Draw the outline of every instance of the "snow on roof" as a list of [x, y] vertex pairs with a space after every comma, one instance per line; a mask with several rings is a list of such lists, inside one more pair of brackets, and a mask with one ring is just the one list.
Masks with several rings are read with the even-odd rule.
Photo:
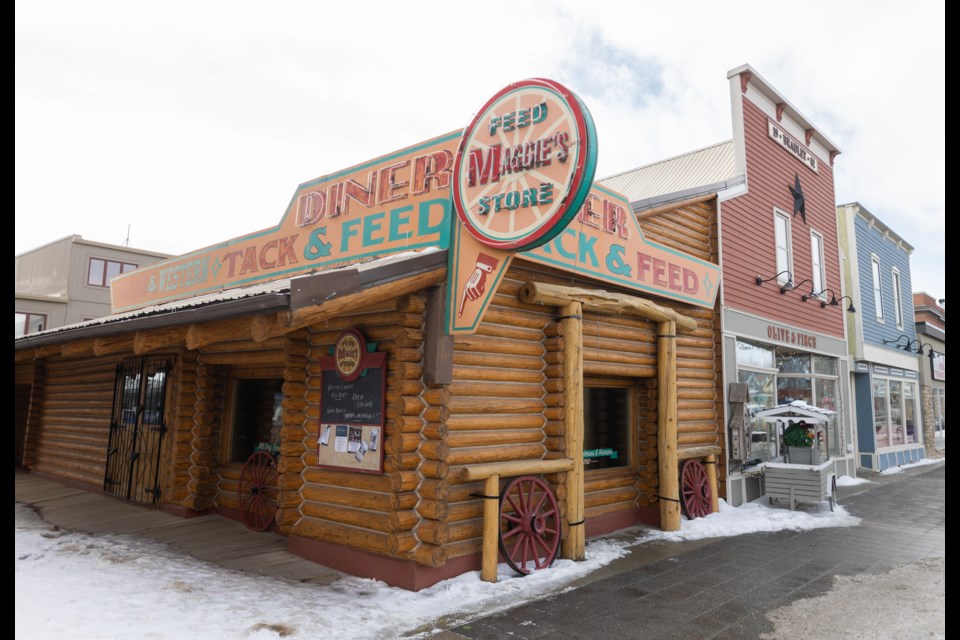
[[765, 418], [786, 417], [804, 417], [813, 419], [820, 422], [827, 421], [829, 417], [835, 415], [836, 411], [817, 407], [809, 404], [802, 400], [799, 400], [784, 404], [767, 409], [759, 411], [753, 417]]

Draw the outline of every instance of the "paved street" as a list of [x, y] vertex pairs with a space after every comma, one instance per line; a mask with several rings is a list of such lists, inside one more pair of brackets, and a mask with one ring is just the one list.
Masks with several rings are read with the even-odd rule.
[[[620, 562], [606, 568], [604, 578], [583, 580], [577, 588], [516, 607], [511, 610], [461, 624], [453, 623], [431, 640], [490, 640], [508, 638], [547, 640], [571, 639], [697, 640], [709, 638], [754, 639], [775, 631], [766, 613], [802, 599], [823, 595], [832, 589], [835, 576], [880, 573], [904, 563], [945, 556], [945, 464], [907, 468], [904, 473], [891, 475], [861, 474], [874, 482], [838, 489], [840, 505], [862, 520], [860, 526], [744, 535], [694, 543], [642, 544]], [[852, 628], [848, 637], [899, 638], [922, 636], [856, 635]], [[900, 616], [916, 615], [908, 609], [898, 608]]]

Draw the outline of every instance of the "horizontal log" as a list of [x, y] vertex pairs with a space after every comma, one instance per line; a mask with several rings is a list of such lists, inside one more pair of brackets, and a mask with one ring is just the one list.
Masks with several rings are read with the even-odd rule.
[[544, 368], [544, 360], [540, 354], [524, 356], [503, 353], [460, 351], [455, 350], [453, 360], [455, 372], [458, 365], [492, 367], [512, 369], [524, 369], [540, 371]]
[[496, 414], [474, 415], [452, 415], [447, 418], [446, 425], [451, 432], [460, 431], [518, 429], [540, 429], [545, 423], [543, 416], [538, 414]]
[[543, 459], [548, 449], [541, 443], [516, 444], [505, 443], [494, 446], [461, 448], [451, 449], [446, 461], [452, 465], [480, 464], [484, 463], [520, 460]]
[[571, 459], [559, 459], [555, 460], [528, 460], [501, 462], [464, 466], [458, 472], [457, 476], [460, 481], [465, 482], [485, 479], [494, 475], [498, 475], [502, 477], [511, 477], [520, 475], [564, 472], [572, 469], [575, 462]]
[[667, 307], [662, 306], [644, 298], [639, 298], [630, 294], [613, 293], [600, 290], [577, 288], [531, 281], [524, 284], [520, 292], [520, 299], [527, 303], [555, 306], [564, 306], [572, 302], [580, 302], [586, 310], [599, 311], [615, 314], [628, 313], [657, 322], [674, 321], [678, 331], [691, 331], [697, 328], [696, 320]]
[[420, 473], [426, 478], [440, 479], [444, 479], [448, 476], [449, 470], [449, 466], [447, 462], [436, 460], [424, 460], [421, 464], [419, 468]]
[[329, 300], [319, 305], [308, 306], [291, 312], [285, 324], [291, 330], [328, 320], [348, 312], [363, 308], [364, 305], [374, 302], [394, 299], [446, 281], [446, 268], [442, 267], [426, 273], [417, 274], [365, 289], [358, 292]]
[[132, 332], [122, 335], [112, 336], [96, 338], [94, 342], [94, 355], [101, 356], [117, 353], [124, 353], [128, 352], [132, 353], [133, 349], [134, 334]]
[[722, 450], [720, 446], [716, 445], [709, 445], [707, 446], [692, 446], [678, 447], [677, 454], [678, 459], [683, 460], [695, 458], [704, 458], [710, 455], [719, 455]]
[[339, 505], [383, 512], [393, 511], [399, 509], [399, 499], [395, 493], [374, 492], [326, 485], [320, 486], [309, 484], [303, 484], [300, 490], [303, 500], [334, 505]]
[[422, 480], [417, 488], [417, 492], [422, 496], [427, 499], [443, 501], [447, 500], [451, 492], [449, 483], [445, 480], [441, 480], [428, 478]]
[[448, 560], [448, 551], [446, 547], [422, 542], [408, 553], [408, 558], [421, 565], [436, 568], [444, 566]]
[[399, 537], [395, 534], [390, 534], [335, 522], [308, 518], [303, 518], [297, 525], [295, 534], [308, 538], [313, 538], [327, 542], [382, 555], [395, 555], [401, 546]]
[[498, 382], [541, 384], [544, 379], [542, 371], [537, 370], [500, 367], [461, 366], [454, 366], [453, 374], [455, 379], [463, 381], [469, 380], [474, 381], [488, 382], [492, 381]]
[[446, 443], [450, 449], [456, 449], [468, 447], [496, 446], [506, 444], [541, 443], [545, 437], [540, 429], [526, 429], [524, 430], [497, 430], [475, 431], [455, 431], [447, 438]]
[[459, 414], [499, 414], [503, 413], [538, 414], [542, 412], [545, 406], [540, 399], [471, 397], [452, 398], [448, 406], [452, 418]]
[[448, 505], [446, 501], [440, 500], [421, 499], [417, 505], [416, 512], [424, 518], [435, 520], [446, 520], [447, 512]]
[[446, 522], [442, 521], [427, 519], [423, 519], [414, 531], [419, 540], [434, 545], [444, 545], [449, 539], [449, 527]]
[[450, 446], [446, 441], [440, 440], [421, 440], [418, 451], [424, 459], [439, 460], [446, 460], [449, 454]]
[[378, 512], [341, 505], [334, 505], [304, 501], [301, 507], [301, 512], [305, 518], [315, 518], [343, 524], [355, 527], [360, 527], [386, 533], [394, 533], [411, 530], [420, 519], [415, 512], [411, 511]]

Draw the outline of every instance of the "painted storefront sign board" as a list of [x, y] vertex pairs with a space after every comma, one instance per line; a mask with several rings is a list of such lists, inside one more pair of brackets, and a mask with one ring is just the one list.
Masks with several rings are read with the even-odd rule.
[[112, 310], [117, 313], [238, 287], [246, 286], [427, 247], [447, 247], [451, 223], [450, 187], [455, 150], [460, 137], [460, 131], [447, 134], [303, 184], [298, 187], [278, 225], [119, 276], [111, 281]]
[[782, 127], [773, 122], [768, 120], [768, 136], [779, 143], [781, 147], [793, 155], [807, 166], [814, 172], [819, 172], [819, 167], [817, 158], [812, 152], [784, 131]]
[[589, 113], [578, 97], [558, 83], [540, 78], [511, 84], [488, 101], [466, 129], [443, 135], [299, 185], [277, 225], [116, 277], [111, 283], [112, 309], [116, 313], [361, 262], [406, 251], [430, 248], [449, 250], [447, 329], [451, 333], [473, 333], [503, 276], [514, 257], [563, 269], [599, 281], [699, 306], [712, 307], [719, 287], [720, 271], [716, 265], [646, 240], [625, 196], [593, 183], [596, 162], [596, 136]]
[[459, 224], [454, 227], [449, 261], [447, 330], [450, 334], [474, 332], [515, 253], [545, 244], [562, 232], [584, 202], [596, 171], [596, 134], [591, 115], [576, 95], [560, 84], [546, 79], [532, 79], [508, 85], [485, 103], [465, 129], [455, 163], [452, 197]]

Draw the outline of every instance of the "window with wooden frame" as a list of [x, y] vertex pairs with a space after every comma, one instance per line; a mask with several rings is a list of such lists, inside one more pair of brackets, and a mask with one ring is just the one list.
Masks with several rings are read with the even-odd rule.
[[225, 461], [243, 464], [258, 449], [273, 451], [280, 443], [280, 430], [282, 426], [282, 390], [283, 380], [279, 378], [257, 378], [233, 377], [228, 384], [228, 397], [226, 405], [229, 409], [224, 421], [224, 436], [223, 448]]
[[584, 464], [587, 471], [625, 468], [634, 468], [637, 457], [638, 401], [637, 380], [618, 379], [584, 378]]

